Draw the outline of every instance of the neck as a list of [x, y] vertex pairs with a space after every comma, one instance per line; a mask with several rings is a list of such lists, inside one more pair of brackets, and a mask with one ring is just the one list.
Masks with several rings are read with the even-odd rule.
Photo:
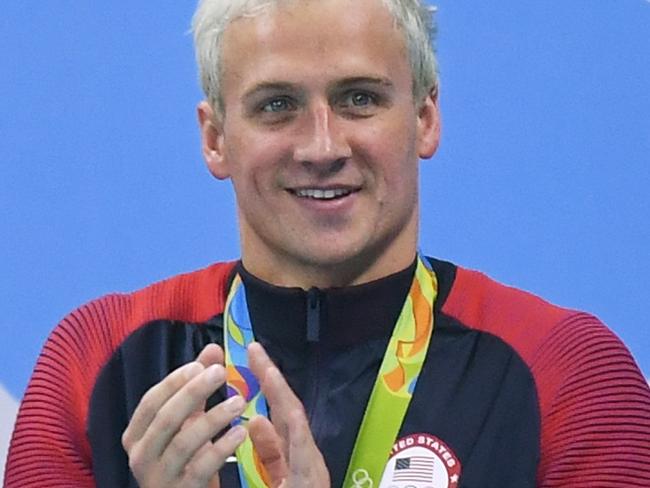
[[307, 290], [313, 287], [324, 289], [328, 288], [360, 285], [383, 278], [403, 270], [413, 263], [417, 254], [418, 224], [417, 212], [414, 212], [396, 236], [367, 245], [359, 252], [352, 251], [339, 254], [332, 253], [322, 258], [306, 253], [301, 257], [295, 253], [269, 246], [245, 225], [241, 225], [241, 235], [242, 263], [248, 271], [260, 279], [277, 286], [301, 288]]
[[273, 261], [256, 253], [243, 253], [242, 258], [243, 266], [252, 274], [262, 280], [274, 285], [284, 287], [295, 287], [307, 290], [314, 287], [322, 289], [360, 285], [389, 276], [405, 269], [414, 261], [416, 254], [416, 248], [414, 244], [408, 251], [401, 250], [395, 255], [384, 255], [378, 260], [374, 254], [356, 256], [344, 262], [313, 263], [305, 262], [296, 263], [293, 259], [278, 259], [277, 255]]

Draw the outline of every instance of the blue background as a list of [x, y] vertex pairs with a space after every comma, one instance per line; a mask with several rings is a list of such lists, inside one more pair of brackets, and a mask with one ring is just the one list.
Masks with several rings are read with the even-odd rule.
[[[592, 312], [608, 323], [629, 346], [646, 375], [650, 374], [650, 195], [650, 3], [644, 0], [478, 1], [440, 0], [438, 13], [443, 137], [439, 153], [422, 166], [422, 247], [424, 252], [482, 270], [502, 281], [529, 290], [559, 304]], [[0, 291], [0, 381], [16, 399], [21, 396], [42, 343], [53, 326], [71, 309], [106, 292], [132, 290], [164, 277], [238, 255], [237, 228], [231, 188], [209, 177], [200, 154], [194, 105], [201, 99], [188, 29], [195, 2], [105, 2], [5, 0], [0, 17]]]

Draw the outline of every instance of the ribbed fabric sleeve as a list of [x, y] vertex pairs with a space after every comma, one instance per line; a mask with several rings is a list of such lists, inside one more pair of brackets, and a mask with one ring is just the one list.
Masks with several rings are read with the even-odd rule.
[[452, 291], [442, 311], [470, 327], [496, 335], [514, 348], [531, 369], [538, 391], [541, 421], [541, 455], [537, 483], [540, 488], [579, 488], [650, 487], [650, 389], [629, 352], [619, 339], [595, 317], [555, 307], [532, 295], [499, 284], [479, 273], [459, 269]]
[[95, 382], [103, 366], [123, 341], [138, 328], [154, 320], [160, 319], [204, 322], [223, 310], [225, 285], [234, 263], [219, 264], [158, 283], [132, 294], [110, 295], [83, 306], [64, 318], [51, 334], [45, 344], [36, 365], [19, 410], [9, 450], [5, 473], [4, 486], [8, 488], [67, 487], [94, 487], [90, 446], [86, 434], [89, 402]]
[[542, 457], [539, 470], [539, 486], [544, 487], [650, 487], [650, 390], [629, 352], [618, 338], [594, 317], [584, 314], [575, 314], [554, 327], [531, 361], [533, 372], [539, 386], [542, 415]]

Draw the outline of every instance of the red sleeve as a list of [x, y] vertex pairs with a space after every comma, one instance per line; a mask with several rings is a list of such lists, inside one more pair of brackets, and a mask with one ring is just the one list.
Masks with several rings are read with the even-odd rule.
[[619, 339], [595, 318], [585, 314], [576, 314], [566, 319], [551, 331], [548, 338], [532, 358], [532, 369], [538, 385], [542, 418], [541, 460], [538, 475], [538, 485], [543, 488], [560, 487], [582, 488], [593, 487], [650, 487], [650, 389], [629, 352]]
[[498, 284], [480, 273], [459, 268], [453, 288], [442, 310], [469, 326], [498, 336], [516, 350], [532, 371], [538, 393], [541, 423], [540, 460], [537, 483], [540, 488], [589, 488], [650, 487], [650, 389], [630, 353], [621, 341], [595, 317], [554, 306], [531, 294]]
[[180, 276], [157, 284], [130, 295], [111, 295], [86, 305], [67, 316], [52, 332], [41, 353], [21, 404], [10, 445], [5, 472], [4, 487], [9, 488], [52, 488], [61, 487], [90, 488], [95, 486], [92, 470], [91, 450], [86, 433], [88, 407], [95, 381], [103, 366], [125, 338], [139, 327], [155, 319], [183, 320], [197, 322], [204, 322], [223, 309], [223, 289], [233, 263], [225, 265], [215, 265], [197, 272]]
[[69, 315], [57, 326], [48, 339], [39, 358], [20, 407], [10, 447], [5, 473], [5, 487], [94, 487], [90, 448], [85, 432], [88, 404], [94, 380], [101, 367], [101, 360], [111, 354], [111, 339], [102, 336], [107, 332], [101, 328], [102, 318], [124, 308], [127, 304], [123, 296], [109, 296], [99, 301], [88, 304]]

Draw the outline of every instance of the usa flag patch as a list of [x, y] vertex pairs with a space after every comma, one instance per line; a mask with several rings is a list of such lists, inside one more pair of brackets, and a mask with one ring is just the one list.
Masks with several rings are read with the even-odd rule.
[[461, 464], [451, 448], [438, 438], [430, 434], [420, 433], [406, 436], [396, 441], [391, 451], [390, 456], [381, 481], [380, 488], [456, 488], [459, 484], [461, 472]]

